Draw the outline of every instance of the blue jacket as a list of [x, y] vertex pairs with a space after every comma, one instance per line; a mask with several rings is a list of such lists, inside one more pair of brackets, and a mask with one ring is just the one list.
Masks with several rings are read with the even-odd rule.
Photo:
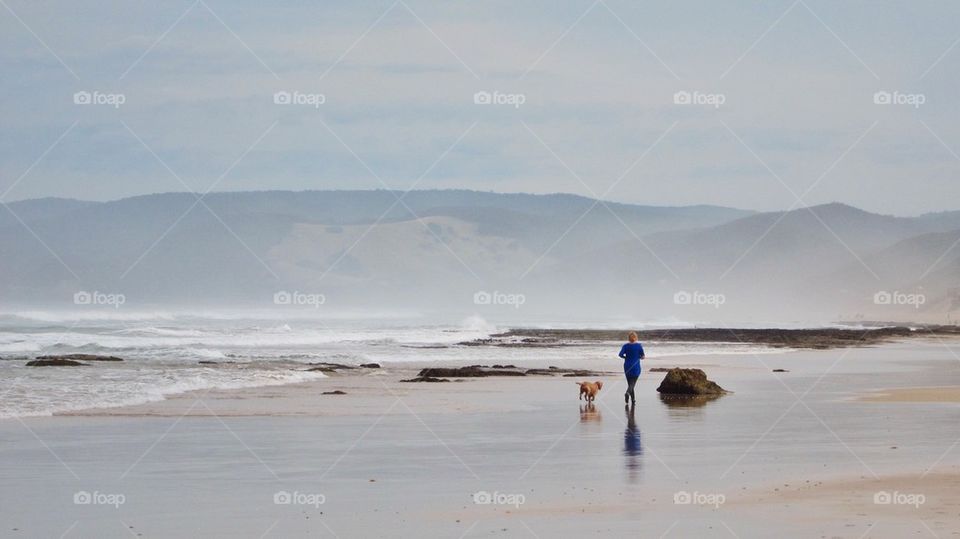
[[623, 345], [619, 354], [620, 358], [624, 359], [624, 372], [627, 377], [639, 377], [641, 373], [641, 360], [645, 356], [643, 348], [640, 342], [630, 343], [629, 342]]

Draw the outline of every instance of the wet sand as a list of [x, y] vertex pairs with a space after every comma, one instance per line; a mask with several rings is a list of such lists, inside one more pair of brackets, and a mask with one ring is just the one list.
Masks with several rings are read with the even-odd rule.
[[[655, 389], [664, 374], [645, 372], [637, 386], [638, 404], [632, 412], [622, 404], [624, 382], [618, 375], [603, 376], [604, 389], [593, 407], [577, 400], [576, 378], [536, 376], [468, 379], [445, 383], [401, 383], [429, 364], [385, 364], [383, 369], [335, 374], [316, 382], [286, 386], [188, 393], [161, 402], [52, 417], [0, 421], [1, 537], [183, 537], [397, 537], [537, 537], [590, 535], [658, 537], [887, 537], [960, 536], [960, 447], [960, 408], [950, 402], [871, 402], [859, 398], [882, 390], [960, 385], [960, 365], [952, 353], [958, 341], [911, 341], [878, 346], [751, 356], [681, 356], [646, 361], [644, 368], [696, 365], [733, 394], [711, 401], [680, 403], [661, 400]], [[610, 370], [612, 365], [587, 361], [570, 367]], [[542, 361], [524, 363], [524, 368], [553, 365], [547, 349]], [[92, 503], [74, 503], [74, 496], [89, 492]], [[873, 497], [890, 492], [890, 504]]]
[[927, 402], [960, 403], [960, 386], [942, 386], [940, 387], [922, 387], [900, 388], [891, 389], [872, 392], [861, 397], [860, 400], [870, 402], [913, 402], [920, 403]]

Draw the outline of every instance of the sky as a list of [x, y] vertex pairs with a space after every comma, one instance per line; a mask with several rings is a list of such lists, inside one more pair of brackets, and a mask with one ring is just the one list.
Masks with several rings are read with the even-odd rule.
[[415, 0], [360, 2], [259, 2], [218, 0], [62, 2], [0, 1], [0, 203], [47, 196], [105, 200], [168, 191], [463, 188], [504, 192], [571, 193], [629, 203], [660, 205], [712, 204], [759, 210], [777, 210], [838, 201], [876, 212], [899, 215], [960, 209], [960, 128], [957, 89], [960, 70], [960, 4], [953, 2], [820, 1], [816, 0], [627, 2], [623, 0], [422, 2]]

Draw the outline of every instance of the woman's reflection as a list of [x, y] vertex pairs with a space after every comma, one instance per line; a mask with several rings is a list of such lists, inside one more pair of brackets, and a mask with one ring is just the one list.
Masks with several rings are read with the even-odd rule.
[[636, 423], [635, 416], [635, 405], [625, 405], [625, 412], [627, 420], [627, 425], [624, 432], [624, 448], [625, 464], [628, 475], [628, 481], [636, 484], [642, 465], [641, 459], [643, 451], [641, 437], [641, 432]]

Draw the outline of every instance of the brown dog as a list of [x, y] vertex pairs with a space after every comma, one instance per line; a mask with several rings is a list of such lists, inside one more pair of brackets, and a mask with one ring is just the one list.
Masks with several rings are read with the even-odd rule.
[[582, 400], [585, 394], [587, 402], [593, 402], [597, 394], [602, 389], [603, 381], [598, 381], [594, 382], [576, 382], [580, 387], [580, 392], [579, 399]]

